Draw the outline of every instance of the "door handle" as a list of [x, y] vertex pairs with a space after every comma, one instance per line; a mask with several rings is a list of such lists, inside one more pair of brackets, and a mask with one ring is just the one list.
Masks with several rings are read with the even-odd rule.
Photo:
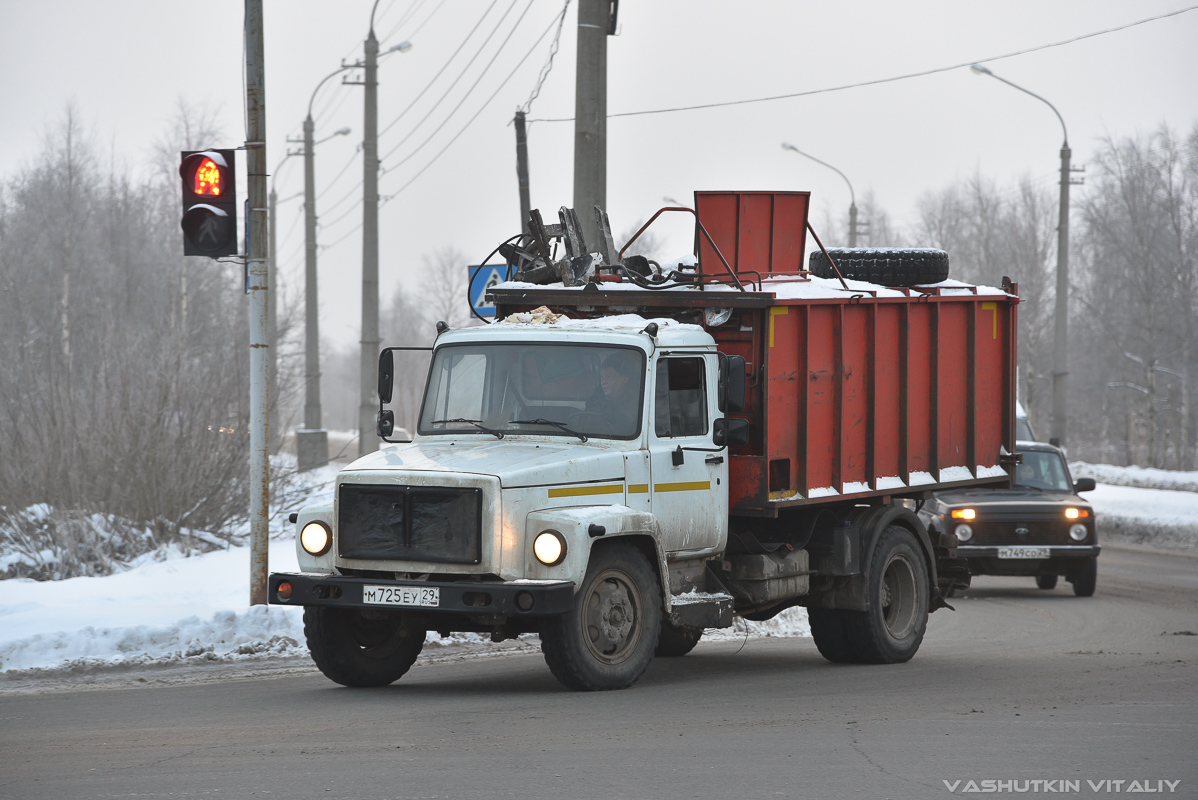
[[708, 455], [705, 459], [705, 463], [709, 465], [717, 465], [723, 463], [724, 459], [723, 456], [715, 455]]

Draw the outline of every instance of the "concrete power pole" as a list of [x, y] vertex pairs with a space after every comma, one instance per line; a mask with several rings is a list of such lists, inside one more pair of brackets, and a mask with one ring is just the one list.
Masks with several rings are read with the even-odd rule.
[[358, 455], [363, 456], [379, 449], [375, 430], [377, 367], [379, 340], [378, 224], [377, 79], [377, 59], [379, 46], [373, 28], [373, 13], [371, 25], [365, 44], [364, 79], [365, 98], [363, 156], [364, 166], [362, 312], [360, 371], [360, 393]]
[[526, 129], [526, 116], [524, 111], [517, 111], [515, 114], [514, 125], [516, 133], [517, 161], [517, 174], [518, 180], [521, 218], [519, 230], [523, 232], [527, 229], [530, 212], [529, 171]]
[[250, 474], [249, 493], [251, 540], [250, 604], [257, 605], [267, 604], [269, 512], [269, 366], [271, 350], [268, 327], [269, 268], [267, 258], [267, 199], [266, 126], [264, 76], [264, 38], [262, 0], [245, 0], [245, 36], [248, 204], [246, 264], [250, 291]]
[[849, 242], [848, 246], [851, 248], [857, 248], [858, 218], [858, 212], [854, 201], [850, 206], [849, 215]]
[[278, 425], [277, 332], [277, 312], [276, 303], [277, 281], [277, 194], [272, 184], [269, 196], [268, 232], [269, 237], [268, 254], [268, 337], [270, 345], [269, 370], [269, 446], [271, 455], [276, 454], [279, 444]]
[[1050, 424], [1050, 440], [1063, 447], [1066, 443], [1068, 362], [1067, 358], [1069, 266], [1069, 214], [1071, 171], [1070, 165], [1071, 153], [1066, 137], [1060, 151], [1061, 167], [1058, 236], [1058, 258], [1057, 262], [1054, 331], [1052, 396], [1052, 410]]
[[301, 472], [328, 464], [327, 431], [323, 429], [320, 390], [320, 382], [316, 221], [314, 171], [314, 122], [310, 113], [303, 123], [304, 152], [305, 232], [305, 400], [303, 429], [296, 432], [297, 467]]
[[606, 37], [613, 33], [614, 19], [611, 0], [580, 0], [578, 12], [574, 169], [573, 203], [589, 247], [594, 250], [601, 238], [595, 222], [594, 205], [606, 209], [606, 80], [607, 64]]

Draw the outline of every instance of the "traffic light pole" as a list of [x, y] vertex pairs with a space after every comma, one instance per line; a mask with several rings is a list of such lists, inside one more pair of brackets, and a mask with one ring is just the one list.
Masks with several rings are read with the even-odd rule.
[[278, 430], [278, 410], [276, 406], [278, 398], [277, 359], [277, 313], [276, 300], [278, 267], [277, 262], [277, 229], [276, 225], [277, 195], [272, 185], [269, 193], [268, 234], [269, 238], [268, 253], [267, 325], [270, 348], [269, 369], [269, 427], [268, 438], [270, 453], [275, 455], [279, 443]]
[[365, 43], [364, 82], [365, 97], [363, 155], [364, 169], [363, 192], [364, 190], [362, 301], [362, 314], [360, 366], [360, 394], [358, 452], [361, 457], [378, 449], [375, 427], [377, 361], [379, 349], [378, 217], [377, 81], [377, 61], [379, 45], [374, 33], [372, 12], [371, 26]]
[[249, 507], [251, 538], [250, 605], [263, 605], [267, 603], [269, 512], [269, 365], [271, 350], [268, 325], [267, 197], [266, 128], [264, 77], [264, 41], [262, 0], [245, 0], [245, 34], [248, 206], [246, 262], [250, 294], [250, 462]]

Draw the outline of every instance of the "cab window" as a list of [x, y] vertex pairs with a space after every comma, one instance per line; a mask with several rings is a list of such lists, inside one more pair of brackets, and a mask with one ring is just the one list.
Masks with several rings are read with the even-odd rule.
[[670, 438], [705, 435], [707, 431], [707, 402], [704, 358], [700, 357], [671, 357], [661, 359], [657, 367], [655, 397], [655, 433], [660, 438]]

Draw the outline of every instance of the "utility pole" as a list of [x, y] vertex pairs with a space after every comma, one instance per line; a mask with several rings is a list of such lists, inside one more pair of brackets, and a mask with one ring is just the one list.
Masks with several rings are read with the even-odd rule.
[[1050, 440], [1063, 447], [1066, 441], [1068, 358], [1067, 351], [1068, 317], [1069, 220], [1071, 172], [1070, 164], [1071, 152], [1066, 136], [1060, 152], [1061, 166], [1058, 235], [1058, 252], [1055, 299], [1052, 398], [1052, 410], [1050, 422]]
[[364, 167], [362, 309], [360, 372], [360, 395], [358, 449], [359, 457], [378, 450], [375, 428], [377, 363], [379, 348], [378, 218], [377, 85], [377, 70], [378, 42], [374, 34], [372, 10], [370, 29], [365, 44], [364, 79], [365, 95], [363, 157]]
[[519, 191], [521, 220], [519, 229], [522, 233], [527, 229], [530, 213], [529, 170], [526, 131], [526, 116], [524, 111], [519, 110], [515, 112], [514, 124], [516, 135], [517, 163], [517, 172]]
[[328, 464], [328, 450], [327, 431], [323, 429], [320, 390], [317, 255], [314, 168], [314, 122], [310, 112], [303, 124], [305, 215], [305, 400], [303, 429], [296, 432], [297, 467], [301, 472]]
[[858, 218], [858, 214], [854, 199], [850, 206], [849, 215], [849, 248], [857, 248]]
[[269, 450], [272, 455], [276, 454], [280, 440], [278, 434], [278, 426], [277, 333], [277, 312], [276, 303], [277, 281], [277, 195], [272, 182], [269, 195], [268, 232], [269, 239], [268, 252], [268, 311], [268, 337], [270, 346], [269, 369]]
[[574, 170], [573, 204], [582, 225], [586, 242], [593, 249], [601, 239], [596, 225], [593, 207], [606, 208], [606, 87], [607, 60], [606, 37], [614, 34], [616, 17], [612, 0], [580, 0], [578, 11]]
[[262, 0], [245, 0], [245, 33], [246, 90], [248, 205], [246, 263], [250, 294], [250, 472], [249, 493], [251, 540], [250, 605], [267, 604], [268, 543], [269, 531], [269, 365], [271, 350], [268, 327], [269, 268], [267, 258], [267, 179], [264, 71], [264, 38]]

